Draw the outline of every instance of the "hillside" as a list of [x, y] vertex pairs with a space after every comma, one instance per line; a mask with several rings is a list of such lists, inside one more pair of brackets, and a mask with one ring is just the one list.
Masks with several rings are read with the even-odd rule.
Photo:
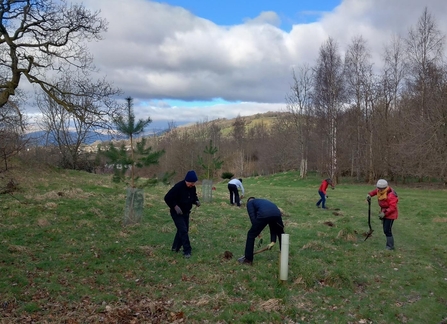
[[[125, 198], [125, 186], [112, 184], [110, 176], [47, 168], [16, 173], [19, 188], [11, 195], [1, 195], [0, 232], [0, 249], [2, 274], [0, 280], [2, 310], [0, 316], [0, 323], [319, 323], [446, 323], [447, 280], [447, 247], [444, 231], [447, 220], [445, 191], [426, 191], [398, 187], [400, 216], [393, 227], [396, 251], [385, 251], [385, 239], [377, 216], [378, 210], [377, 201], [372, 205], [374, 234], [365, 241], [364, 233], [368, 230], [367, 207], [364, 198], [371, 186], [344, 183], [331, 190], [328, 205], [333, 210], [324, 210], [314, 207], [320, 178], [314, 176], [302, 181], [296, 172], [286, 172], [264, 177], [250, 177], [243, 180], [247, 196], [266, 197], [283, 209], [285, 230], [290, 236], [287, 280], [279, 279], [279, 249], [277, 245], [271, 250], [256, 254], [253, 266], [241, 265], [235, 260], [244, 253], [245, 239], [250, 225], [245, 208], [237, 208], [229, 204], [226, 182], [216, 183], [212, 201], [193, 209], [190, 220], [190, 237], [193, 250], [191, 258], [185, 259], [182, 254], [171, 251], [175, 228], [163, 198], [170, 186], [160, 185], [145, 189], [144, 214], [140, 225], [122, 226]], [[270, 237], [268, 227], [262, 233], [263, 241], [256, 239], [256, 250], [267, 245]], [[199, 198], [202, 189], [198, 182]]]
[[[188, 124], [176, 127], [177, 130], [188, 133], [189, 132], [193, 133], [198, 125], [206, 128], [209, 126], [214, 125], [218, 127], [223, 137], [231, 136], [233, 131], [235, 122], [238, 120], [242, 121], [245, 125], [246, 132], [255, 126], [263, 124], [268, 130], [279, 116], [283, 115], [283, 112], [266, 112], [268, 113], [257, 114], [230, 119], [222, 118], [217, 119], [205, 122]], [[83, 149], [85, 151], [91, 152], [97, 150], [97, 146], [102, 143], [106, 143], [112, 140], [123, 142], [129, 144], [126, 138], [103, 136], [101, 138], [97, 138], [93, 141], [89, 141]], [[155, 134], [151, 134], [149, 137], [157, 136], [162, 137], [169, 132], [165, 130]], [[148, 136], [143, 133], [138, 136]]]
[[[286, 114], [283, 112], [268, 112], [246, 116], [240, 116], [232, 119], [228, 119], [222, 118], [202, 123], [206, 126], [213, 124], [219, 127], [223, 136], [229, 136], [233, 130], [234, 124], [237, 120], [239, 120], [245, 123], [246, 132], [257, 125], [263, 124], [268, 128], [270, 128], [275, 120], [280, 116]], [[197, 124], [189, 124], [178, 127], [184, 130], [193, 129]]]

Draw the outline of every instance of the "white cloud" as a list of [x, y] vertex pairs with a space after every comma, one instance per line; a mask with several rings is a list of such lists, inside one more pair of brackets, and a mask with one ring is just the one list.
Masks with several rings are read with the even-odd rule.
[[277, 27], [279, 27], [281, 23], [281, 19], [279, 17], [276, 12], [270, 11], [262, 11], [259, 16], [253, 19], [246, 19], [243, 21], [247, 24], [268, 24], [273, 25]]
[[[144, 0], [106, 0], [83, 0], [84, 6], [101, 10], [101, 16], [109, 21], [109, 29], [102, 42], [90, 44], [96, 64], [114, 85], [121, 88], [126, 95], [136, 98], [136, 113], [144, 115], [149, 114], [153, 120], [200, 120], [206, 117], [211, 118], [236, 116], [245, 112], [262, 112], [285, 108], [284, 100], [290, 88], [292, 67], [307, 63], [314, 64], [320, 47], [330, 35], [338, 42], [342, 53], [353, 37], [361, 35], [367, 41], [374, 60], [379, 60], [384, 47], [394, 33], [405, 35], [409, 28], [415, 25], [426, 6], [436, 20], [442, 32], [447, 34], [447, 7], [444, 0], [345, 0], [334, 10], [323, 15], [319, 21], [307, 24], [295, 24], [289, 33], [279, 28], [280, 22], [278, 14], [270, 11], [260, 12], [258, 17], [246, 20], [242, 25], [222, 26], [194, 15], [182, 8]], [[158, 99], [200, 100], [207, 101], [214, 98], [242, 102], [236, 104], [204, 106], [193, 108], [150, 106], [151, 100]]]

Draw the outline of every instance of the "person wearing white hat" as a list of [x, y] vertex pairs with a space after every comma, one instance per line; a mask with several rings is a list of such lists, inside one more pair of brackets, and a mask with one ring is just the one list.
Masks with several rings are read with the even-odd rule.
[[388, 183], [385, 179], [379, 179], [376, 184], [376, 188], [367, 194], [367, 200], [370, 201], [372, 197], [377, 195], [378, 199], [378, 203], [380, 208], [379, 218], [383, 224], [383, 231], [386, 237], [386, 250], [394, 250], [394, 238], [392, 232], [392, 228], [394, 220], [398, 218], [398, 210], [397, 206], [398, 202], [398, 196], [394, 189], [391, 188]]

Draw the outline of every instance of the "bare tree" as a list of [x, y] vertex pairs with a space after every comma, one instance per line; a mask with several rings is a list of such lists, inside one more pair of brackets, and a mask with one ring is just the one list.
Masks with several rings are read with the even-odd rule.
[[26, 116], [22, 115], [20, 108], [20, 105], [24, 98], [20, 96], [14, 100], [9, 100], [0, 111], [0, 160], [2, 160], [3, 166], [3, 170], [8, 170], [9, 166], [9, 159], [23, 151], [28, 143], [28, 140], [24, 138], [24, 131], [26, 127]]
[[197, 149], [197, 143], [192, 135], [188, 131], [188, 129], [181, 127], [170, 130], [167, 134], [165, 134], [160, 142], [160, 148], [165, 150], [167, 152], [161, 158], [160, 163], [163, 172], [169, 172], [175, 169], [176, 175], [176, 179], [180, 180], [188, 170], [196, 169], [197, 156], [199, 151]]
[[393, 36], [391, 41], [385, 48], [383, 56], [384, 63], [383, 76], [383, 91], [388, 108], [387, 112], [397, 109], [399, 100], [401, 98], [404, 86], [403, 81], [408, 72], [407, 63], [405, 59], [405, 51], [402, 37], [396, 36]]
[[219, 148], [222, 139], [221, 128], [216, 121], [210, 121], [212, 122], [208, 123], [207, 132], [207, 136], [209, 139], [213, 141], [217, 148]]
[[302, 178], [306, 177], [307, 171], [309, 148], [309, 142], [311, 127], [311, 118], [313, 114], [312, 109], [311, 95], [312, 91], [312, 69], [307, 65], [303, 65], [296, 70], [298, 71], [293, 71], [293, 79], [294, 83], [291, 87], [291, 92], [287, 98], [287, 105], [286, 110], [291, 114], [286, 117], [291, 119], [294, 124], [297, 132], [297, 140], [299, 143], [299, 153], [301, 157], [300, 164], [300, 177]]
[[314, 84], [313, 101], [320, 124], [318, 126], [322, 133], [321, 144], [321, 153], [320, 162], [324, 171], [328, 173], [330, 177], [335, 179], [338, 175], [337, 162], [337, 120], [344, 104], [344, 90], [343, 67], [342, 61], [338, 49], [338, 45], [334, 39], [329, 38], [320, 48], [314, 75]]
[[24, 142], [21, 136], [21, 134], [14, 132], [2, 129], [0, 129], [0, 159], [3, 165], [0, 168], [0, 172], [8, 170], [9, 167], [8, 162], [11, 157], [19, 153], [24, 147]]
[[91, 12], [80, 4], [69, 4], [64, 0], [60, 1], [50, 0], [16, 0], [12, 1], [1, 1], [0, 6], [0, 54], [2, 58], [0, 62], [0, 108], [2, 108], [15, 93], [24, 76], [32, 84], [37, 85], [50, 97], [57, 103], [72, 113], [77, 114], [76, 104], [69, 101], [73, 96], [68, 96], [66, 90], [51, 81], [55, 73], [62, 75], [78, 70], [94, 70], [91, 56], [87, 50], [86, 42], [93, 40], [100, 40], [102, 32], [106, 31], [106, 21], [99, 16], [99, 12]]
[[399, 154], [394, 157], [393, 151], [405, 135], [405, 127], [403, 123], [404, 118], [400, 109], [404, 88], [404, 80], [407, 73], [408, 73], [407, 62], [405, 58], [405, 51], [402, 37], [394, 35], [391, 40], [390, 43], [386, 45], [383, 56], [384, 66], [380, 82], [380, 95], [382, 102], [382, 108], [380, 111], [382, 121], [385, 125], [385, 131], [382, 133], [384, 138], [384, 144], [381, 149], [383, 160], [387, 168], [386, 175], [392, 179], [398, 168], [406, 163], [401, 159], [403, 155]]
[[[82, 163], [79, 159], [83, 152], [80, 151], [81, 146], [104, 132], [111, 130], [114, 118], [120, 113], [120, 107], [113, 98], [120, 91], [113, 88], [106, 82], [95, 85], [95, 89], [92, 89], [87, 80], [81, 88], [78, 82], [72, 81], [81, 80], [80, 76], [67, 75], [58, 82], [60, 88], [65, 90], [64, 100], [70, 101], [77, 113], [68, 111], [51, 97], [43, 93], [37, 95], [37, 104], [43, 116], [40, 122], [43, 129], [51, 140], [57, 145], [61, 154], [61, 166], [65, 168], [80, 169]], [[77, 93], [77, 95], [70, 95], [73, 93]]]
[[4, 130], [9, 129], [19, 130], [23, 131], [25, 127], [25, 122], [24, 117], [19, 107], [19, 103], [14, 101], [10, 101], [4, 105], [4, 106], [0, 111], [0, 130]]
[[437, 172], [434, 170], [428, 170], [428, 166], [436, 165], [439, 158], [444, 158], [445, 154], [437, 145], [445, 146], [445, 142], [441, 139], [445, 130], [445, 116], [445, 93], [445, 70], [442, 64], [444, 59], [445, 41], [445, 35], [441, 33], [434, 19], [426, 7], [416, 25], [411, 28], [406, 39], [406, 51], [410, 73], [407, 78], [407, 95], [409, 99], [405, 109], [406, 124], [408, 131], [406, 141], [402, 143], [401, 148], [406, 152], [411, 151], [413, 164], [411, 172], [422, 180], [422, 177]]
[[[269, 139], [271, 139], [270, 128], [264, 120], [249, 128], [247, 131], [247, 147], [249, 150], [246, 154], [248, 158], [248, 165], [245, 166], [245, 174], [266, 174], [270, 170], [271, 160]], [[228, 147], [233, 148], [235, 144], [228, 140]]]
[[235, 153], [237, 154], [236, 165], [237, 172], [242, 175], [245, 169], [245, 147], [246, 131], [245, 126], [246, 128], [246, 123], [244, 119], [239, 115], [238, 115], [233, 124], [232, 136], [235, 142]]
[[272, 173], [280, 172], [297, 168], [300, 154], [300, 141], [296, 140], [299, 136], [298, 130], [295, 119], [291, 118], [291, 114], [287, 114], [278, 117], [271, 125], [271, 136], [264, 144], [268, 152], [267, 157], [271, 160], [268, 164], [269, 170]]
[[[366, 147], [365, 139], [368, 138], [370, 148], [372, 145], [372, 136], [365, 137], [365, 133], [366, 127], [365, 118], [371, 109], [368, 98], [369, 94], [372, 72], [372, 64], [370, 61], [370, 55], [366, 42], [361, 35], [353, 38], [351, 44], [349, 45], [345, 55], [344, 69], [347, 93], [347, 98], [350, 105], [354, 107], [355, 117], [356, 115], [355, 125], [351, 125], [351, 128], [355, 127], [355, 140], [351, 147], [352, 151], [351, 155], [351, 175], [355, 175], [358, 181], [360, 179], [362, 167], [365, 165], [365, 156], [364, 152]], [[370, 124], [368, 129], [371, 129]]]
[[429, 91], [430, 75], [434, 69], [436, 69], [442, 61], [445, 42], [445, 37], [438, 28], [435, 20], [429, 12], [427, 8], [425, 8], [415, 27], [410, 28], [406, 42], [406, 51], [409, 62], [409, 66], [412, 72], [410, 80], [413, 90], [418, 92], [420, 112], [422, 119], [429, 113], [429, 106], [428, 102], [429, 96]]

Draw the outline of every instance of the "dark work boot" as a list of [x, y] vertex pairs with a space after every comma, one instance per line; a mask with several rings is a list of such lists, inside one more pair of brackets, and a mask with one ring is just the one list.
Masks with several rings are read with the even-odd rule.
[[389, 236], [391, 237], [386, 237], [387, 240], [386, 245], [386, 249], [389, 250], [394, 250], [394, 240], [393, 236]]
[[253, 265], [253, 261], [248, 260], [244, 257], [246, 256], [243, 256], [239, 258], [238, 259], [237, 261], [241, 264], [246, 264]]

